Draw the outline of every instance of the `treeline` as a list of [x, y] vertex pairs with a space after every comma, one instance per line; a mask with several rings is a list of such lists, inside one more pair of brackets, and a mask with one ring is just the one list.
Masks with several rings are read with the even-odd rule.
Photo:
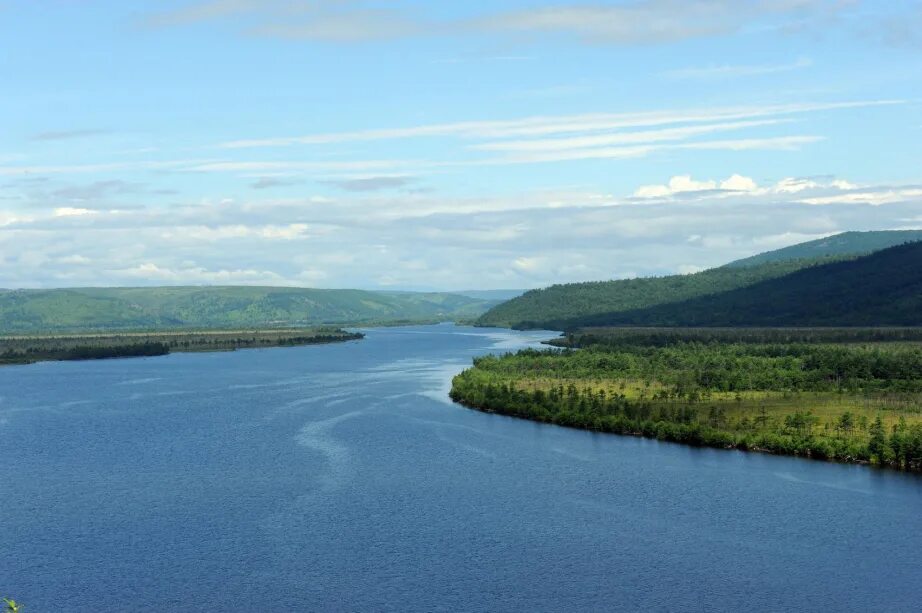
[[664, 347], [631, 344], [592, 346], [579, 350], [525, 350], [511, 355], [476, 358], [473, 367], [453, 379], [452, 399], [475, 408], [556, 424], [622, 434], [631, 434], [694, 445], [757, 450], [842, 461], [869, 462], [915, 470], [922, 468], [922, 416], [919, 403], [922, 390], [922, 347], [898, 345], [863, 346], [819, 344], [682, 342]]
[[721, 328], [703, 327], [611, 327], [607, 328], [588, 328], [568, 333], [560, 338], [548, 341], [549, 345], [564, 347], [586, 347], [595, 345], [612, 346], [631, 344], [660, 347], [685, 342], [721, 343], [875, 343], [922, 342], [922, 327], [839, 327], [815, 328], [799, 327], [795, 328], [759, 327], [738, 328], [732, 327]]
[[164, 332], [158, 333], [130, 333], [106, 335], [34, 336], [0, 337], [0, 364], [13, 364], [55, 360], [76, 360], [165, 355], [173, 351], [185, 352], [200, 351], [225, 351], [243, 348], [306, 345], [340, 342], [365, 338], [363, 334], [334, 328], [301, 329], [250, 331]]
[[680, 343], [666, 348], [637, 345], [593, 346], [580, 350], [526, 350], [500, 357], [490, 355], [474, 359], [475, 370], [509, 377], [633, 381], [649, 388], [655, 384], [680, 398], [694, 400], [716, 392], [771, 391], [786, 392], [922, 392], [922, 349], [914, 346], [863, 346], [812, 344]]
[[555, 387], [548, 391], [518, 389], [510, 384], [479, 378], [468, 371], [454, 378], [451, 399], [473, 408], [558, 425], [624, 435], [634, 435], [697, 446], [759, 451], [847, 462], [874, 462], [880, 465], [911, 470], [922, 470], [922, 424], [908, 425], [903, 419], [888, 433], [879, 414], [867, 428], [865, 436], [856, 436], [856, 417], [850, 412], [843, 413], [834, 426], [834, 436], [825, 436], [812, 432], [817, 420], [810, 412], [796, 413], [779, 422], [764, 413], [729, 424], [725, 411], [713, 406], [705, 411], [685, 405], [658, 404], [652, 401], [634, 401], [620, 395], [608, 396], [602, 391], [595, 393], [586, 389]]
[[78, 345], [70, 347], [27, 347], [19, 349], [8, 349], [0, 353], [0, 364], [30, 363], [40, 361], [65, 360], [88, 360], [114, 358], [156, 356], [165, 355], [170, 352], [170, 347], [166, 343], [152, 342], [124, 344], [107, 346], [97, 345]]

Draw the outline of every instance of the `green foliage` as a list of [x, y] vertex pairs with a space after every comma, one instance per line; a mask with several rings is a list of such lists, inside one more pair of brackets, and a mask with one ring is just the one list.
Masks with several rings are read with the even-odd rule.
[[86, 288], [43, 290], [0, 290], [0, 332], [13, 333], [88, 330], [127, 330], [187, 328], [274, 327], [337, 324], [416, 322], [475, 318], [498, 301], [445, 293], [383, 292], [261, 287], [153, 287], [149, 288]]
[[21, 605], [12, 599], [4, 598], [3, 600], [5, 604], [5, 613], [19, 613], [21, 610]]
[[922, 342], [922, 327], [825, 327], [821, 328], [799, 327], [795, 328], [777, 327], [754, 328], [750, 327], [610, 327], [586, 328], [549, 341], [548, 344], [563, 347], [586, 347], [594, 345], [611, 345], [631, 344], [654, 347], [669, 346], [684, 342], [715, 343], [774, 343], [778, 344], [835, 343], [877, 343]]
[[724, 293], [637, 310], [587, 317], [570, 323], [582, 325], [742, 326], [922, 326], [922, 243], [911, 243], [881, 251], [854, 260], [835, 262], [803, 269], [779, 278], [771, 279]]
[[662, 304], [666, 304], [754, 284], [763, 280], [781, 276], [816, 263], [815, 260], [764, 264], [760, 266], [740, 268], [717, 268], [694, 274], [557, 285], [542, 289], [529, 291], [517, 298], [494, 307], [478, 319], [478, 325], [520, 328], [566, 329], [572, 327], [573, 322], [595, 315], [624, 312]]
[[[491, 309], [478, 320], [478, 324], [523, 328], [572, 329], [590, 326], [831, 326], [922, 325], [922, 243], [891, 246], [922, 237], [921, 232], [878, 232], [874, 233], [847, 233], [743, 260], [696, 274], [562, 285], [532, 291]], [[860, 254], [889, 247], [866, 256]]]
[[0, 364], [13, 364], [52, 360], [77, 360], [166, 355], [172, 351], [216, 351], [243, 348], [316, 344], [361, 339], [364, 335], [333, 328], [302, 328], [258, 331], [233, 330], [228, 331], [128, 333], [75, 335], [56, 335], [0, 337]]
[[[628, 343], [596, 345], [579, 350], [526, 350], [513, 354], [476, 358], [473, 367], [454, 378], [451, 397], [471, 407], [555, 424], [622, 434], [631, 434], [695, 445], [765, 451], [841, 461], [865, 462], [922, 471], [922, 421], [918, 421], [922, 378], [922, 347], [902, 345], [856, 345], [694, 342], [660, 347]], [[869, 424], [870, 405], [889, 407], [887, 400], [897, 400], [914, 415], [910, 425], [903, 414], [889, 437], [880, 411]], [[822, 399], [820, 414], [810, 407], [815, 399]]]

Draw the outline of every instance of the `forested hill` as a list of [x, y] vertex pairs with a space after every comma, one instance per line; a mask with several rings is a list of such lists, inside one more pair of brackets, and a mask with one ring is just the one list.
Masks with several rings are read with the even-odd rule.
[[519, 297], [494, 307], [478, 319], [478, 325], [520, 328], [564, 329], [584, 320], [590, 320], [595, 316], [639, 310], [725, 292], [786, 275], [801, 269], [838, 260], [851, 259], [882, 249], [922, 239], [922, 231], [880, 231], [876, 232], [849, 232], [761, 254], [695, 274], [556, 285], [543, 289], [529, 291]]
[[773, 262], [800, 259], [814, 259], [820, 257], [854, 257], [868, 254], [894, 246], [922, 240], [922, 230], [904, 230], [900, 231], [885, 231], [847, 232], [820, 239], [802, 243], [735, 261], [726, 266], [733, 267], [752, 266]]
[[565, 329], [572, 321], [592, 316], [634, 310], [661, 304], [666, 304], [730, 290], [788, 274], [809, 265], [816, 265], [818, 261], [797, 260], [790, 262], [773, 262], [756, 266], [716, 268], [693, 274], [556, 285], [543, 289], [529, 291], [519, 297], [494, 307], [477, 320], [478, 325], [521, 328]]
[[584, 317], [567, 322], [566, 327], [630, 325], [671, 326], [922, 326], [922, 241], [883, 250], [864, 257], [805, 268], [787, 275], [726, 292], [675, 303], [659, 305], [637, 310]]
[[499, 302], [448, 293], [383, 292], [356, 290], [335, 290], [270, 287], [152, 287], [148, 288], [95, 288], [32, 290], [0, 290], [0, 333], [26, 333], [83, 330], [266, 327], [337, 324], [386, 323], [473, 319]]

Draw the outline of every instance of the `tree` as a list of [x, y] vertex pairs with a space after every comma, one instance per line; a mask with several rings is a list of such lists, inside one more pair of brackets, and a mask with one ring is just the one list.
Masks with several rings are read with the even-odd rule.
[[869, 452], [872, 457], [876, 457], [879, 463], [884, 464], [886, 460], [887, 452], [887, 439], [883, 422], [879, 413], [869, 429], [870, 439], [868, 445]]

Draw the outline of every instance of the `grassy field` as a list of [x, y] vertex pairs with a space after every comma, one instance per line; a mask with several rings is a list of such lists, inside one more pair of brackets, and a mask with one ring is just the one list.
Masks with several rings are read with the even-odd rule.
[[[726, 426], [733, 430], [745, 429], [771, 431], [792, 415], [808, 413], [816, 417], [815, 431], [837, 434], [835, 425], [844, 413], [849, 412], [855, 416], [856, 427], [852, 434], [859, 437], [866, 435], [870, 425], [879, 414], [885, 426], [891, 429], [903, 420], [908, 424], [922, 423], [922, 393], [875, 393], [794, 391], [790, 392], [761, 391], [713, 392], [692, 403], [675, 398], [663, 399], [671, 387], [658, 382], [625, 379], [537, 378], [509, 378], [507, 383], [517, 390], [529, 393], [541, 390], [546, 394], [561, 386], [566, 390], [573, 386], [581, 396], [602, 395], [608, 398], [620, 395], [631, 401], [647, 403], [655, 411], [661, 407], [694, 406], [708, 413], [712, 407], [721, 410], [726, 420]], [[758, 418], [760, 426], [753, 422]]]
[[43, 335], [12, 335], [0, 336], [0, 364], [19, 364], [51, 360], [66, 360], [163, 355], [173, 352], [224, 351], [248, 348], [303, 345], [363, 339], [363, 334], [349, 332], [336, 328], [292, 328], [294, 329], [178, 331]]

